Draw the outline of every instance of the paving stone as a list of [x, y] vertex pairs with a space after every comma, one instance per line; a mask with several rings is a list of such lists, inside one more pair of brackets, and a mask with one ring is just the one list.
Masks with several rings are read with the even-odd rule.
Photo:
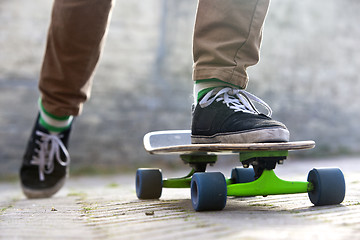
[[[347, 192], [345, 200], [342, 204], [333, 206], [313, 207], [306, 194], [285, 195], [239, 198], [228, 197], [228, 201], [224, 210], [209, 212], [196, 212], [192, 209], [189, 189], [164, 189], [161, 200], [137, 200], [134, 185], [134, 174], [123, 174], [107, 176], [75, 177], [69, 179], [64, 189], [50, 199], [29, 200], [25, 199], [20, 190], [18, 183], [10, 183], [4, 182], [0, 184], [0, 190], [2, 197], [0, 201], [0, 239], [160, 239], [318, 239], [360, 239], [360, 182], [357, 177], [360, 169], [359, 158], [340, 158], [331, 160], [313, 161], [307, 160], [287, 161], [283, 166], [279, 166], [276, 170], [279, 175], [286, 179], [306, 179], [306, 172], [311, 169], [313, 165], [326, 166], [337, 165], [342, 168], [347, 182]], [[163, 171], [166, 176], [179, 176], [188, 170], [181, 167], [178, 171]], [[209, 170], [227, 172], [232, 167], [224, 164], [220, 164]]]

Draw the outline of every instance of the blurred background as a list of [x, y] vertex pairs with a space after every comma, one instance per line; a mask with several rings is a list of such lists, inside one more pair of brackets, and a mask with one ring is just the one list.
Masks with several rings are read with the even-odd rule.
[[[197, 0], [158, 0], [136, 1], [117, 0], [114, 10], [105, 48], [94, 78], [92, 98], [85, 106], [83, 114], [76, 121], [70, 144], [73, 173], [106, 173], [133, 169], [140, 166], [178, 166], [182, 164], [173, 157], [147, 155], [142, 145], [142, 136], [149, 131], [171, 129], [190, 129], [192, 90], [192, 34]], [[274, 109], [273, 117], [285, 123], [291, 131], [291, 140], [314, 140], [318, 143], [316, 149], [297, 153], [292, 157], [335, 157], [341, 155], [356, 155], [360, 153], [360, 83], [359, 79], [360, 57], [360, 36], [359, 17], [360, 1], [354, 0], [305, 0], [301, 1], [273, 0], [265, 24], [260, 64], [249, 69], [250, 81], [248, 90], [266, 101]], [[45, 44], [52, 4], [50, 0], [0, 0], [0, 177], [16, 176], [27, 140], [37, 112], [37, 100], [39, 96], [37, 85]]]

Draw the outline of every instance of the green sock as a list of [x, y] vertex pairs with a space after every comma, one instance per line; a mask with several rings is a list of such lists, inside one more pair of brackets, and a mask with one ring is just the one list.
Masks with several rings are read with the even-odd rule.
[[57, 133], [61, 132], [69, 128], [71, 125], [73, 118], [73, 116], [56, 116], [46, 111], [42, 104], [41, 97], [39, 100], [39, 108], [40, 114], [39, 121], [40, 125], [41, 125], [50, 132]]
[[211, 79], [195, 80], [194, 91], [194, 98], [196, 104], [202, 97], [215, 88], [220, 87], [229, 87], [240, 88], [239, 86], [228, 83], [215, 78]]

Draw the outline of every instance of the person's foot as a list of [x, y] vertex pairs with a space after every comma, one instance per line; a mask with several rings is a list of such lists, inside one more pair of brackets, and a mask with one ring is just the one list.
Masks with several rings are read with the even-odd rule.
[[[289, 141], [289, 132], [285, 125], [270, 118], [271, 114], [271, 109], [265, 102], [253, 95], [243, 90], [227, 87], [222, 88], [216, 88], [207, 93], [197, 104], [193, 111], [192, 126], [192, 143], [248, 143], [271, 142], [285, 142]], [[260, 113], [253, 104], [252, 100], [259, 103], [269, 110], [267, 115]]]
[[21, 184], [24, 194], [29, 198], [45, 198], [50, 197], [58, 191], [64, 184], [67, 176], [70, 159], [67, 149], [68, 140], [70, 135], [71, 127], [59, 133], [51, 133], [47, 130], [39, 123], [39, 119], [37, 119], [33, 129], [24, 155], [20, 173]]

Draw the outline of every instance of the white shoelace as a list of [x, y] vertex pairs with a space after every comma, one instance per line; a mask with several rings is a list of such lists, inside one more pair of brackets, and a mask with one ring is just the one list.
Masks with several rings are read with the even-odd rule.
[[[38, 144], [39, 148], [35, 150], [38, 156], [34, 156], [30, 164], [38, 165], [39, 169], [39, 177], [41, 181], [45, 181], [45, 174], [49, 174], [53, 172], [54, 168], [54, 160], [56, 160], [59, 164], [63, 166], [67, 166], [70, 162], [70, 157], [68, 152], [65, 146], [60, 139], [62, 136], [51, 134], [47, 134], [40, 131], [36, 131], [36, 135], [41, 136], [41, 141], [36, 141], [36, 144]], [[62, 150], [65, 156], [65, 161], [62, 160], [60, 154]]]
[[207, 93], [199, 103], [199, 105], [203, 108], [208, 106], [216, 100], [218, 102], [223, 101], [223, 103], [227, 105], [230, 109], [232, 109], [236, 112], [240, 111], [248, 113], [257, 114], [261, 114], [256, 108], [252, 102], [252, 101], [256, 102], [260, 104], [267, 109], [268, 113], [266, 115], [271, 118], [272, 112], [270, 106], [261, 99], [250, 93], [244, 90], [228, 87], [224, 88], [216, 88]]

